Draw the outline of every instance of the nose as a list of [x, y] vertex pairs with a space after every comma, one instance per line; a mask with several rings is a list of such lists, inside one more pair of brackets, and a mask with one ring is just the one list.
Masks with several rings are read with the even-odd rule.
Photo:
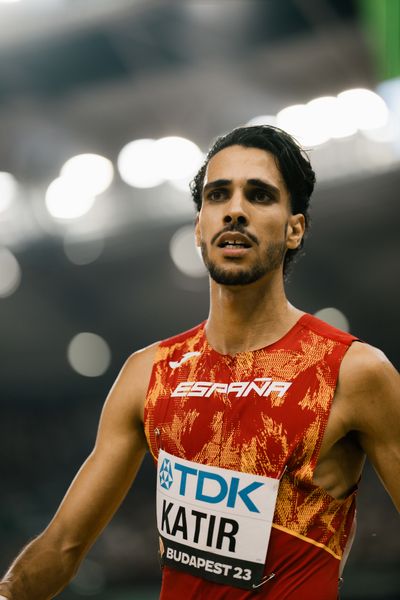
[[245, 198], [243, 196], [242, 192], [237, 191], [231, 198], [228, 204], [225, 205], [226, 209], [225, 214], [223, 220], [225, 224], [238, 223], [244, 226], [248, 225], [248, 216], [246, 210]]

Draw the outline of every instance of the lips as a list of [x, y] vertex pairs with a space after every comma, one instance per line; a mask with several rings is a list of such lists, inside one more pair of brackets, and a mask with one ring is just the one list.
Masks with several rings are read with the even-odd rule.
[[235, 249], [244, 248], [250, 248], [252, 244], [248, 237], [246, 235], [235, 232], [228, 232], [221, 235], [218, 239], [217, 243], [218, 247], [223, 248], [231, 248]]

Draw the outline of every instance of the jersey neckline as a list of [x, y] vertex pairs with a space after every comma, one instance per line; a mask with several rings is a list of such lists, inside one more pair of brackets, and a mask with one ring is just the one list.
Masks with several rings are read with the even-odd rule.
[[209, 351], [211, 353], [223, 360], [233, 361], [240, 357], [255, 353], [273, 349], [275, 347], [280, 345], [293, 335], [296, 332], [304, 327], [309, 321], [311, 316], [307, 313], [303, 313], [290, 329], [280, 338], [274, 342], [253, 350], [237, 352], [236, 354], [224, 354], [219, 352], [209, 343], [205, 328], [207, 323], [207, 319], [201, 323], [202, 334], [205, 345]]

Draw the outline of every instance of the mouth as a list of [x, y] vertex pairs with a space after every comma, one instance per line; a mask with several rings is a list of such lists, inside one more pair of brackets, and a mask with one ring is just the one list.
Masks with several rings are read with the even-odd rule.
[[244, 234], [236, 232], [226, 232], [217, 239], [217, 247], [221, 249], [222, 255], [225, 259], [234, 260], [240, 260], [245, 257], [252, 247], [253, 245], [250, 239]]
[[251, 247], [252, 245], [249, 239], [245, 235], [237, 233], [232, 232], [230, 233], [226, 233], [220, 236], [217, 245], [219, 248], [228, 249], [246, 249]]
[[222, 242], [218, 244], [218, 247], [223, 248], [249, 248], [250, 244], [237, 241], [231, 241], [233, 242], [225, 241], [227, 242]]

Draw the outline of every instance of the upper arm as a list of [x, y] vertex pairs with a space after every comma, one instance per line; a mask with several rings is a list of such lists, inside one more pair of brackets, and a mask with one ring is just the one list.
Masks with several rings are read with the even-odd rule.
[[400, 511], [400, 395], [399, 376], [396, 370], [381, 351], [365, 344], [356, 343], [350, 349], [343, 362], [343, 372], [341, 372], [341, 383], [349, 412], [349, 427], [356, 432], [359, 443], [369, 458], [396, 506]]
[[48, 529], [49, 533], [54, 535], [59, 539], [64, 551], [80, 555], [84, 554], [110, 519], [130, 488], [147, 448], [143, 427], [143, 408], [155, 350], [155, 345], [133, 355], [127, 360], [109, 393], [103, 408], [94, 449], [77, 474]]

